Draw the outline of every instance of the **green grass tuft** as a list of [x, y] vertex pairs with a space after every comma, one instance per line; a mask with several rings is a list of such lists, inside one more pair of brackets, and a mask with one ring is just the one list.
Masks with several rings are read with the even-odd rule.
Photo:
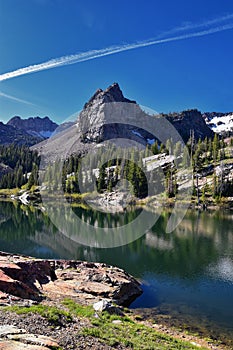
[[62, 319], [66, 322], [72, 322], [72, 317], [70, 313], [66, 311], [60, 309], [56, 307], [52, 306], [43, 305], [39, 304], [40, 305], [29, 306], [31, 307], [12, 306], [6, 307], [0, 310], [5, 311], [3, 310], [8, 311], [14, 312], [20, 315], [22, 314], [35, 313], [40, 315], [45, 318], [51, 323], [54, 325], [58, 325], [60, 324]]
[[62, 303], [71, 313], [76, 315], [76, 316], [89, 318], [93, 316], [94, 316], [94, 311], [93, 307], [89, 306], [83, 306], [74, 302], [72, 299], [64, 299]]

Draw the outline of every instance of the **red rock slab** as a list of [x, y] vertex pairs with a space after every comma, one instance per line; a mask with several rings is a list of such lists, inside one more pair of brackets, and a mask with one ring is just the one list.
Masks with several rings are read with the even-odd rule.
[[14, 341], [6, 341], [2, 340], [4, 341], [0, 341], [0, 350], [47, 350], [50, 348], [42, 346], [38, 345], [25, 344], [20, 342]]
[[0, 283], [3, 282], [12, 283], [15, 281], [0, 269]]
[[35, 299], [39, 297], [38, 293], [37, 293], [31, 288], [25, 284], [10, 277], [4, 272], [0, 269], [0, 291], [4, 293], [6, 293], [26, 299]]
[[5, 299], [9, 296], [5, 293], [0, 291], [0, 301], [1, 299]]
[[20, 269], [20, 267], [14, 263], [8, 262], [0, 262], [0, 269], [6, 269], [4, 268], [11, 269]]
[[109, 296], [114, 290], [112, 287], [103, 283], [93, 282], [88, 282], [80, 284], [77, 289], [83, 292], [95, 295], [104, 296]]
[[27, 334], [13, 334], [11, 335], [7, 335], [8, 339], [13, 340], [19, 341], [27, 344], [44, 346], [48, 348], [50, 348], [55, 349], [59, 347], [59, 344], [54, 340], [53, 339], [46, 336], [41, 335]]
[[30, 299], [40, 301], [45, 298], [74, 297], [81, 300], [85, 303], [90, 303], [90, 300], [103, 297], [114, 300], [119, 305], [127, 306], [143, 292], [138, 281], [121, 269], [102, 263], [98, 263], [70, 260], [45, 260], [29, 258], [6, 254], [0, 252], [0, 291], [24, 299]]

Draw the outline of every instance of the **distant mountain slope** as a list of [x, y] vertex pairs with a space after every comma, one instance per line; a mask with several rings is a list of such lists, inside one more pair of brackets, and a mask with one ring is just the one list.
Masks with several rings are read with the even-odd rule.
[[192, 109], [192, 110], [183, 111], [178, 113], [172, 113], [168, 115], [165, 115], [165, 116], [169, 122], [170, 121], [182, 137], [185, 142], [187, 142], [190, 136], [190, 131], [194, 131], [194, 136], [196, 140], [200, 138], [202, 140], [206, 137], [210, 138], [214, 136], [214, 134], [212, 130], [208, 127], [200, 112], [196, 109]]
[[14, 143], [20, 145], [26, 145], [30, 146], [41, 141], [41, 137], [35, 136], [33, 136], [29, 134], [25, 131], [20, 129], [16, 129], [16, 128], [10, 125], [7, 125], [1, 122], [0, 123], [0, 144], [9, 144]]
[[[0, 122], [0, 144], [5, 144], [5, 145], [13, 143], [20, 145], [24, 145], [31, 146], [42, 141], [43, 140], [49, 138], [53, 133], [56, 129], [56, 132], [59, 131], [58, 125], [47, 117], [42, 118], [38, 117], [31, 117], [27, 119], [23, 119], [18, 116], [12, 118], [5, 124], [2, 122]], [[61, 126], [61, 129], [65, 128], [65, 126]]]
[[31, 117], [27, 119], [21, 119], [21, 117], [17, 116], [14, 117], [8, 121], [7, 125], [9, 125], [15, 127], [16, 129], [23, 130], [29, 134], [33, 136], [39, 137], [43, 139], [45, 138], [49, 138], [56, 129], [58, 125], [47, 117], [47, 116], [43, 118], [37, 117]]

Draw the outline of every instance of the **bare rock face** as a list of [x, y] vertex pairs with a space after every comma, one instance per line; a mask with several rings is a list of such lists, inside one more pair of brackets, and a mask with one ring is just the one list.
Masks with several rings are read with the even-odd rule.
[[194, 136], [197, 141], [200, 137], [203, 141], [205, 137], [212, 138], [214, 135], [213, 131], [207, 126], [205, 121], [201, 113], [196, 109], [191, 109], [193, 110], [189, 110], [178, 113], [172, 113], [168, 115], [165, 116], [169, 122], [173, 123], [172, 124], [176, 129], [182, 137], [185, 142], [187, 142], [190, 136], [190, 131], [194, 131]]
[[113, 83], [113, 84], [106, 89], [107, 90], [98, 89], [90, 99], [84, 106], [84, 109], [93, 107], [94, 106], [96, 102], [106, 103], [115, 102], [124, 102], [136, 104], [136, 101], [135, 101], [125, 98], [120, 88], [118, 83]]
[[[136, 102], [125, 98], [118, 84], [114, 83], [104, 91], [102, 89], [98, 89], [91, 99], [84, 105], [84, 109], [80, 114], [77, 125], [82, 135], [82, 142], [94, 142], [98, 143], [107, 140], [120, 137], [136, 141], [146, 145], [150, 139], [155, 139], [155, 137], [159, 137], [163, 130], [151, 129], [151, 119], [140, 107]], [[198, 110], [194, 109], [176, 113], [156, 115], [154, 118], [158, 119], [165, 118], [178, 132], [184, 141], [187, 142], [190, 136], [190, 131], [194, 130], [194, 136], [196, 139], [208, 137], [213, 137], [213, 132], [206, 124], [201, 114]], [[150, 133], [149, 130], [158, 132], [156, 136]], [[140, 128], [136, 126], [138, 121], [140, 121]], [[157, 120], [157, 125], [159, 126], [159, 121]]]
[[77, 124], [77, 127], [81, 135], [81, 141], [84, 143], [98, 143], [116, 138], [123, 138], [136, 141], [146, 145], [148, 138], [153, 138], [153, 135], [146, 130], [150, 129], [149, 124], [145, 130], [134, 125], [136, 120], [142, 121], [141, 126], [146, 120], [146, 114], [144, 113], [136, 102], [125, 98], [118, 84], [114, 83], [104, 91], [102, 89], [98, 89], [88, 102], [84, 106], [84, 110], [80, 113]]
[[85, 304], [92, 304], [102, 298], [104, 298], [123, 306], [129, 306], [136, 298], [142, 294], [142, 290], [138, 281], [121, 269], [101, 263], [94, 263], [79, 261], [55, 260], [44, 260], [29, 258], [1, 253], [0, 256], [0, 303], [18, 302], [24, 300], [40, 301], [44, 298], [48, 298], [51, 300], [57, 300], [69, 297], [74, 298], [77, 302]]

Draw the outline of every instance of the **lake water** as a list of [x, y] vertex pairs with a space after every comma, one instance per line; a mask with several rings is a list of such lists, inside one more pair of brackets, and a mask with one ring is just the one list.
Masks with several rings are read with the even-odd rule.
[[[233, 341], [233, 213], [225, 211], [205, 212], [189, 211], [179, 226], [171, 233], [166, 233], [166, 227], [170, 212], [164, 209], [155, 225], [145, 234], [133, 242], [123, 246], [114, 248], [95, 248], [79, 244], [59, 231], [53, 224], [45, 213], [33, 207], [27, 207], [15, 202], [0, 202], [0, 250], [43, 258], [55, 258], [76, 259], [105, 262], [122, 268], [143, 282], [144, 294], [131, 305], [145, 316], [159, 320], [164, 320], [174, 325], [183, 324], [186, 328], [210, 334]], [[106, 220], [115, 225], [132, 220], [140, 213], [140, 208], [119, 214], [106, 215], [102, 213], [97, 214], [92, 209], [73, 208], [73, 212], [86, 221], [90, 219], [102, 226]], [[64, 225], [69, 218], [63, 219]]]

